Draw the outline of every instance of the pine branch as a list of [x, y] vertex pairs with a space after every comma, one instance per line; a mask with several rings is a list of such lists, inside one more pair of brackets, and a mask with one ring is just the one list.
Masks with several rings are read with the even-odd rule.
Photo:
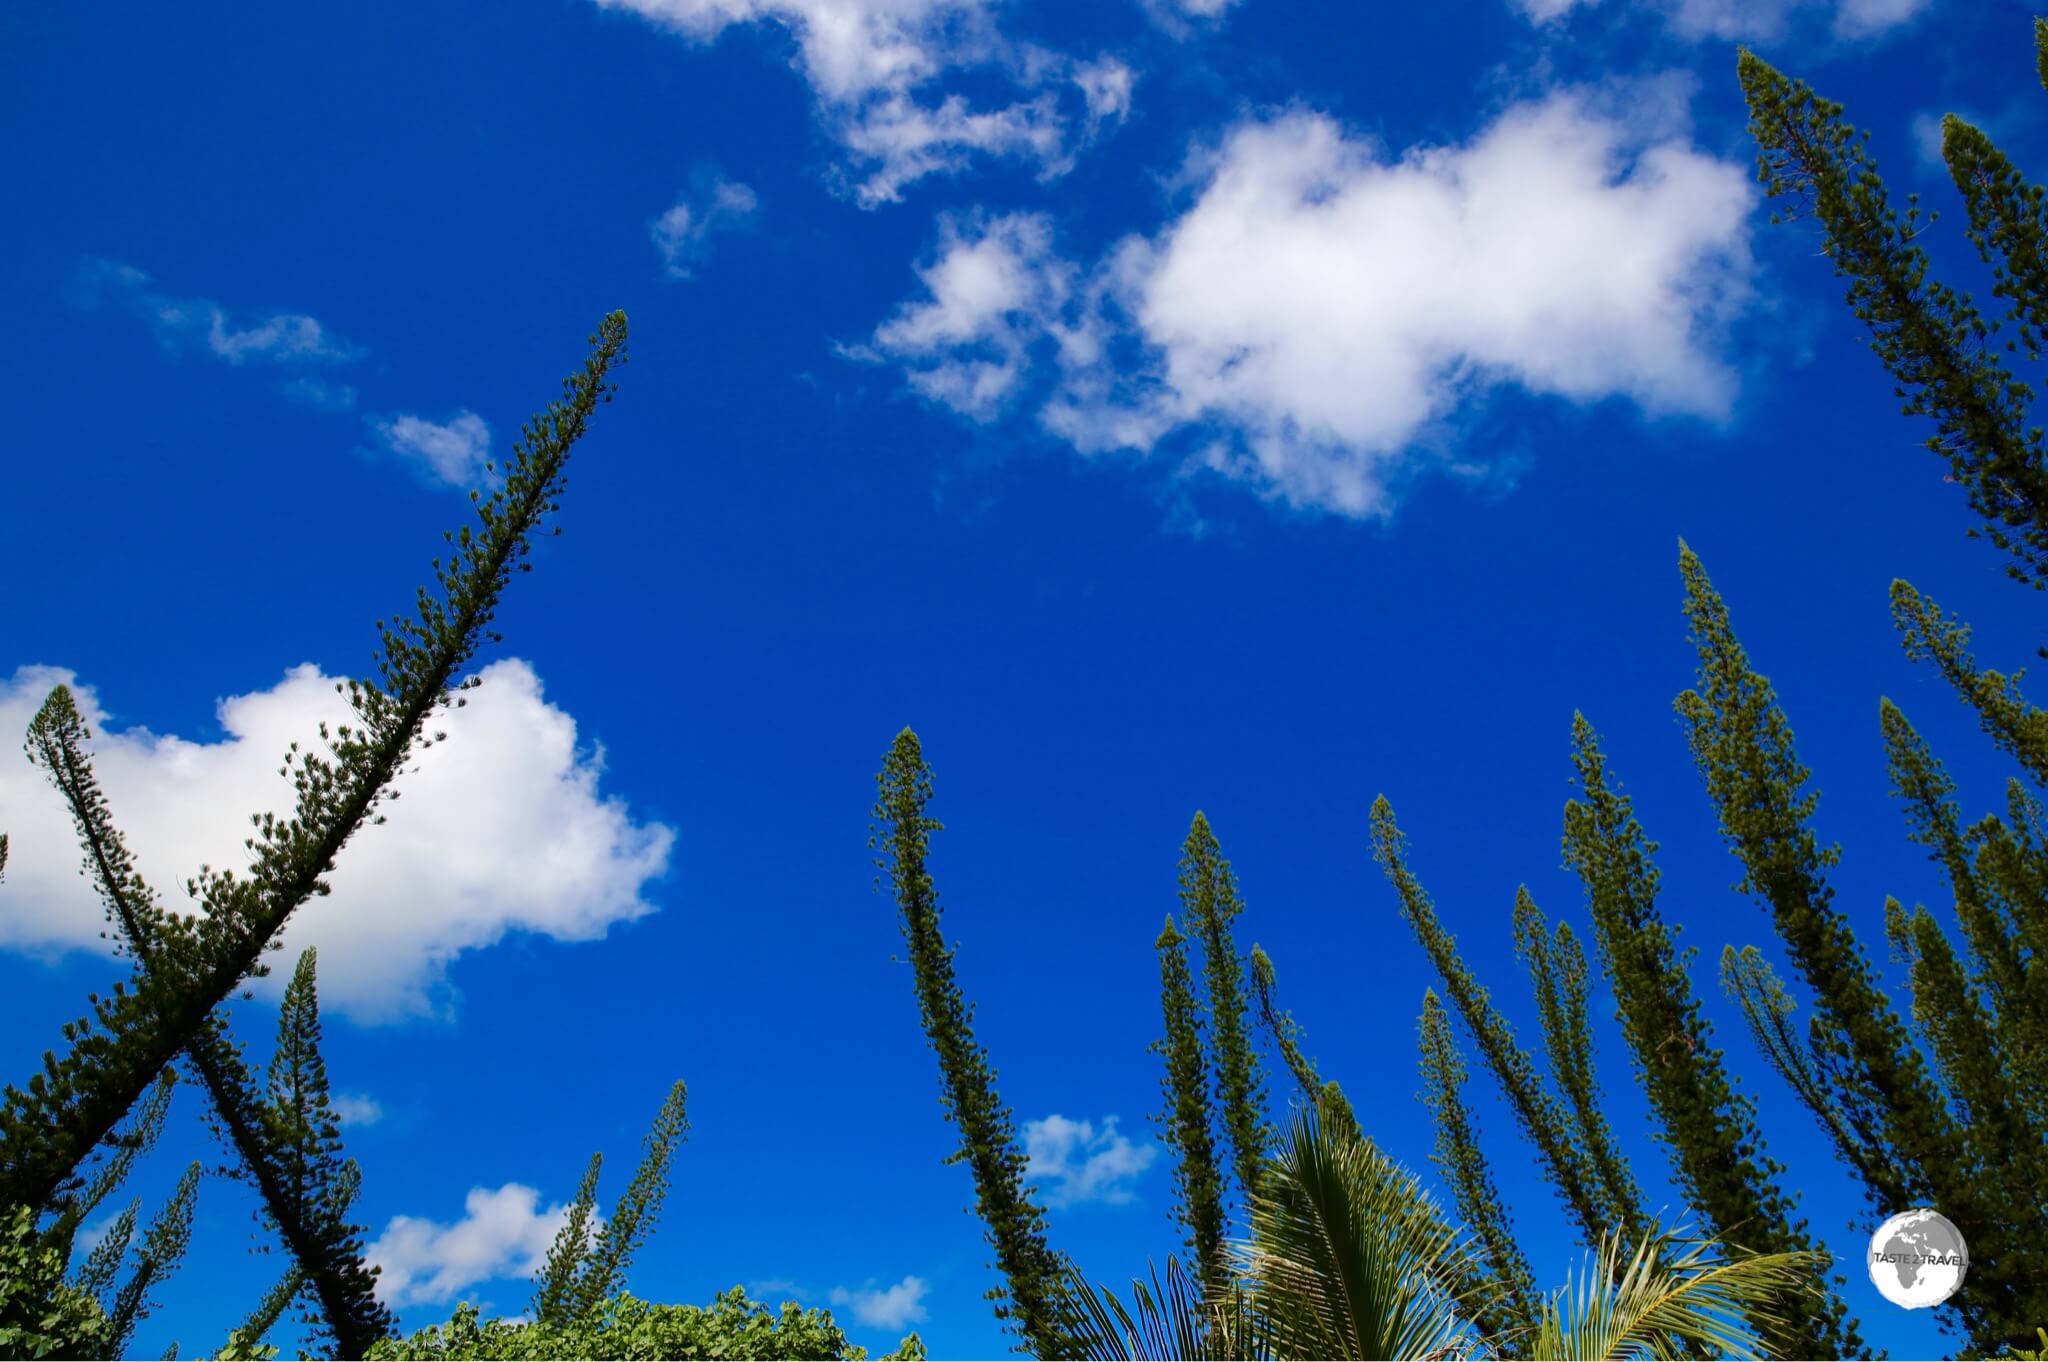
[[2048, 786], [2048, 712], [2029, 705], [2019, 687], [2021, 673], [2009, 676], [1992, 669], [1978, 670], [1968, 649], [1970, 630], [1964, 622], [1944, 614], [1938, 605], [1903, 581], [1895, 580], [1890, 589], [1892, 616], [1910, 659], [1931, 661], [1966, 703], [1976, 710], [1983, 731], [2023, 766], [2037, 784]]
[[108, 1311], [112, 1344], [108, 1355], [122, 1357], [137, 1325], [154, 1309], [149, 1295], [179, 1264], [189, 1243], [194, 1204], [201, 1166], [196, 1162], [189, 1165], [177, 1184], [171, 1198], [145, 1232], [135, 1271], [117, 1294]]

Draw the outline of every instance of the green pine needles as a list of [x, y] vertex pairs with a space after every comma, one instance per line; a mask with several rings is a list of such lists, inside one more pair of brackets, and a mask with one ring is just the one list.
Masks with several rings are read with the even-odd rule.
[[926, 814], [933, 783], [916, 734], [906, 727], [895, 737], [879, 774], [871, 844], [880, 854], [876, 865], [889, 876], [913, 972], [922, 1028], [939, 1061], [942, 1106], [960, 1133], [960, 1146], [951, 1159], [968, 1163], [976, 1190], [976, 1206], [1004, 1283], [990, 1291], [999, 1318], [1007, 1321], [1034, 1355], [1046, 1358], [1064, 1355], [1069, 1306], [1064, 1288], [1065, 1264], [1047, 1243], [1044, 1213], [1023, 1181], [1027, 1157], [1018, 1146], [1012, 1113], [996, 1093], [994, 1072], [972, 1029], [973, 1009], [954, 978], [953, 953], [941, 930], [939, 898], [926, 864], [931, 834], [942, 826]]
[[[1660, 886], [1655, 851], [1608, 766], [1592, 724], [1576, 713], [1573, 722], [1573, 765], [1580, 794], [1564, 807], [1564, 863], [1579, 875], [1638, 1081], [1649, 1100], [1687, 1200], [1715, 1234], [1760, 1252], [1807, 1253], [1815, 1248], [1791, 1197], [1778, 1184], [1782, 1169], [1766, 1152], [1752, 1102], [1735, 1088], [1687, 974], [1691, 953], [1676, 947], [1677, 926], [1666, 923], [1657, 902]], [[1779, 1341], [1792, 1356], [1853, 1356], [1864, 1348], [1837, 1294], [1801, 1292], [1779, 1303], [1787, 1331]]]
[[1914, 241], [1927, 218], [1910, 195], [1903, 215], [1893, 205], [1866, 145], [1868, 139], [1843, 118], [1843, 108], [1743, 50], [1737, 69], [1759, 152], [1758, 179], [1795, 216], [1808, 216], [1820, 226], [1824, 252], [1847, 283], [1848, 304], [1870, 332], [1870, 345], [1897, 383], [1905, 414], [1933, 419], [1928, 446], [1948, 460], [1950, 480], [1963, 486], [1988, 538], [2009, 555], [2009, 575], [2040, 588], [2048, 583], [2048, 451], [2030, 418], [2034, 389], [2010, 373], [2002, 350], [2038, 359], [2043, 320], [2048, 318], [2048, 271], [2043, 271], [2044, 219], [2040, 191], [2025, 184], [1981, 133], [1951, 116], [1944, 124], [1943, 153], [1970, 210], [1970, 237], [1993, 268], [2014, 337], [2007, 348], [1997, 344], [1998, 324], [1984, 318], [1968, 296], [1929, 276], [1926, 252]]
[[1242, 909], [1235, 877], [1203, 812], [1194, 814], [1180, 861], [1180, 898], [1184, 919], [1203, 951], [1210, 1039], [1216, 1068], [1219, 1113], [1237, 1182], [1246, 1205], [1254, 1194], [1272, 1134], [1265, 1118], [1265, 1085], [1246, 1030], [1244, 998], [1244, 960], [1237, 954], [1231, 925]]
[[1206, 1292], [1221, 1291], [1228, 1275], [1222, 1253], [1226, 1224], [1223, 1203], [1223, 1177], [1217, 1164], [1200, 1019], [1184, 942], [1170, 915], [1155, 945], [1159, 955], [1164, 1035], [1152, 1048], [1163, 1057], [1161, 1136], [1175, 1158], [1175, 1216], [1188, 1232], [1186, 1242]]

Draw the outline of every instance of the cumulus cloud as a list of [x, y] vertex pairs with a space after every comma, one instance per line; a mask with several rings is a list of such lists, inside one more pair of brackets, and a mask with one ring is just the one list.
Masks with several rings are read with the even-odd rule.
[[[628, 12], [694, 41], [710, 42], [735, 25], [771, 24], [790, 34], [796, 45], [795, 64], [812, 89], [822, 122], [852, 162], [847, 187], [866, 207], [897, 200], [908, 185], [929, 175], [959, 171], [977, 154], [1034, 161], [1045, 175], [1058, 175], [1070, 166], [1072, 153], [1108, 117], [1120, 117], [1128, 105], [1130, 73], [1111, 58], [1088, 61], [1005, 39], [994, 22], [995, 0], [594, 0], [600, 7]], [[976, 66], [1000, 71], [1019, 97], [986, 108], [939, 87], [943, 77]], [[1087, 116], [1078, 130], [1063, 107], [1062, 94], [1079, 99]]]
[[167, 348], [203, 351], [230, 364], [265, 364], [290, 367], [338, 364], [356, 358], [360, 351], [308, 315], [288, 312], [234, 313], [209, 298], [176, 296], [158, 289], [148, 274], [133, 266], [101, 258], [86, 261], [78, 279], [78, 299], [87, 306], [110, 305], [129, 311], [147, 321]]
[[[1662, 12], [1674, 30], [1685, 37], [1759, 40], [1780, 37], [1795, 20], [1810, 17], [1828, 19], [1836, 37], [1851, 41], [1878, 37], [1913, 19], [1928, 8], [1933, 0], [1634, 0], [1638, 9], [1646, 6]], [[1510, 0], [1513, 7], [1534, 23], [1551, 23], [1581, 7], [1590, 8], [1600, 0]]]
[[490, 433], [487, 424], [474, 412], [462, 410], [440, 423], [410, 413], [370, 421], [387, 449], [437, 480], [458, 487], [473, 487], [486, 477], [485, 465], [489, 458]]
[[685, 280], [707, 251], [709, 240], [714, 234], [736, 228], [751, 218], [758, 208], [758, 196], [745, 184], [714, 177], [695, 192], [678, 198], [675, 203], [649, 225], [650, 237], [661, 257], [668, 277]]
[[1718, 332], [1748, 295], [1747, 222], [1755, 196], [1744, 167], [1693, 147], [1673, 88], [1657, 82], [1620, 97], [1570, 90], [1511, 107], [1464, 145], [1415, 147], [1396, 157], [1318, 113], [1295, 111], [1242, 124], [1210, 154], [1195, 202], [1154, 235], [1128, 239], [1085, 273], [1055, 252], [1049, 222], [1033, 214], [945, 222], [936, 255], [917, 270], [924, 289], [850, 354], [900, 364], [913, 390], [974, 420], [986, 421], [1028, 390], [1041, 396], [1041, 423], [1083, 452], [1151, 450], [1176, 432], [1201, 446], [1200, 463], [1295, 505], [1366, 517], [1388, 509], [1390, 484], [1464, 403], [1504, 386], [1581, 403], [1624, 397], [1648, 412], [1723, 417], [1734, 395], [1734, 376], [1718, 355]]
[[473, 1187], [466, 1196], [464, 1216], [450, 1224], [409, 1216], [394, 1216], [365, 1252], [368, 1263], [380, 1269], [376, 1290], [380, 1299], [392, 1306], [445, 1302], [470, 1285], [499, 1278], [529, 1277], [538, 1270], [554, 1237], [567, 1217], [568, 1207], [559, 1203], [540, 1210], [537, 1190], [514, 1182], [495, 1189]]
[[1056, 1114], [1024, 1124], [1028, 1166], [1026, 1175], [1037, 1183], [1049, 1207], [1057, 1208], [1095, 1201], [1116, 1204], [1128, 1203], [1135, 1197], [1131, 1185], [1152, 1163], [1158, 1151], [1150, 1143], [1136, 1144], [1118, 1132], [1116, 1116], [1106, 1117], [1099, 1128], [1088, 1120], [1075, 1121]]
[[338, 1124], [342, 1126], [365, 1126], [375, 1124], [383, 1118], [384, 1112], [380, 1102], [372, 1096], [360, 1094], [336, 1093], [331, 1100], [331, 1106]]
[[[526, 662], [510, 658], [485, 668], [466, 705], [435, 719], [448, 739], [418, 754], [383, 825], [363, 829], [342, 853], [329, 880], [333, 892], [302, 907], [283, 936], [285, 961], [310, 944], [320, 947], [322, 1002], [366, 1023], [448, 1010], [447, 968], [457, 956], [524, 930], [564, 941], [592, 940], [655, 909], [644, 890], [667, 869], [674, 830], [636, 819], [619, 797], [601, 792], [602, 752], [579, 744], [576, 720], [544, 699], [540, 680]], [[141, 870], [169, 908], [188, 909], [182, 886], [201, 864], [240, 866], [251, 812], [290, 810], [293, 790], [278, 768], [289, 743], [313, 743], [320, 723], [349, 717], [333, 679], [309, 664], [293, 668], [274, 686], [219, 702], [220, 739], [193, 741], [136, 727], [112, 728], [95, 692], [62, 668], [26, 667], [0, 682], [0, 730], [20, 734], [53, 685], [69, 684], [92, 731], [95, 767]], [[0, 800], [11, 836], [0, 946], [35, 952], [104, 949], [101, 906], [78, 868], [76, 838], [62, 800], [16, 747], [0, 753]], [[263, 982], [276, 991], [288, 969]]]
[[857, 1290], [835, 1287], [828, 1297], [835, 1308], [850, 1309], [858, 1323], [877, 1329], [900, 1330], [924, 1320], [928, 1313], [923, 1301], [929, 1290], [929, 1283], [914, 1275], [907, 1275], [894, 1285], [877, 1289], [872, 1282]]

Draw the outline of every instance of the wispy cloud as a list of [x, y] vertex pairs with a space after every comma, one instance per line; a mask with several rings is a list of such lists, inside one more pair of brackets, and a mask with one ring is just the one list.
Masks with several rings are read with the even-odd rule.
[[357, 358], [361, 351], [309, 315], [291, 312], [232, 311], [210, 298], [174, 295], [158, 288], [149, 275], [134, 266], [103, 259], [88, 259], [79, 274], [78, 298], [88, 306], [109, 305], [127, 310], [147, 321], [167, 347], [202, 351], [231, 364], [262, 364], [303, 367], [343, 363]]
[[878, 1288], [872, 1281], [858, 1289], [835, 1287], [829, 1294], [830, 1303], [836, 1308], [849, 1309], [858, 1323], [877, 1329], [900, 1330], [927, 1318], [928, 1312], [923, 1302], [929, 1291], [929, 1283], [916, 1275], [907, 1275], [894, 1285]]
[[1123, 1204], [1135, 1199], [1132, 1184], [1153, 1163], [1158, 1151], [1151, 1143], [1136, 1144], [1117, 1131], [1118, 1117], [1106, 1117], [1099, 1127], [1087, 1120], [1076, 1121], [1055, 1114], [1025, 1123], [1024, 1130], [1028, 1163], [1027, 1176], [1036, 1182], [1050, 1207], [1057, 1208], [1091, 1202]]
[[748, 185], [713, 176], [707, 183], [677, 199], [675, 203], [649, 225], [649, 235], [663, 261], [666, 274], [672, 279], [687, 279], [708, 250], [709, 239], [715, 234], [735, 229], [750, 220], [758, 210], [758, 197]]
[[[1782, 36], [1797, 19], [1826, 19], [1835, 37], [1853, 42], [1880, 37], [1918, 17], [1930, 7], [1933, 0], [1608, 0], [1607, 9], [1649, 9], [1663, 13], [1673, 31], [1687, 38], [1768, 40]], [[1580, 11], [1594, 9], [1602, 0], [1509, 0], [1513, 7], [1533, 23], [1554, 24]]]
[[474, 487], [486, 477], [485, 465], [489, 459], [490, 433], [487, 424], [474, 412], [463, 410], [440, 422], [411, 414], [371, 419], [371, 424], [387, 449], [439, 481], [458, 487]]
[[[735, 25], [770, 24], [785, 30], [795, 40], [797, 66], [811, 88], [822, 124], [849, 160], [844, 182], [856, 201], [867, 207], [896, 200], [917, 179], [961, 170], [979, 155], [1035, 162], [1046, 177], [1069, 169], [1075, 150], [1128, 108], [1130, 73], [1111, 56], [1087, 60], [1005, 38], [996, 22], [997, 0], [594, 0], [603, 8], [628, 12], [695, 41], [710, 42]], [[974, 67], [999, 73], [1016, 97], [984, 103], [943, 85], [948, 77]], [[1082, 105], [1078, 121], [1068, 106]]]
[[331, 1100], [331, 1106], [337, 1122], [342, 1126], [369, 1126], [382, 1120], [385, 1111], [376, 1097], [361, 1094], [335, 1093]]

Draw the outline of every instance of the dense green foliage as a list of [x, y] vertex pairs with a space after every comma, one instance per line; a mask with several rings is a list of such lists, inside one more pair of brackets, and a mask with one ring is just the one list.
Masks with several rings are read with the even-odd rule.
[[1476, 1241], [1476, 1252], [1496, 1289], [1493, 1298], [1472, 1305], [1478, 1327], [1493, 1337], [1506, 1337], [1513, 1329], [1533, 1326], [1536, 1316], [1533, 1273], [1513, 1236], [1510, 1213], [1500, 1200], [1462, 1092], [1467, 1072], [1451, 1032], [1449, 1019], [1433, 989], [1425, 990], [1418, 1030], [1424, 1100], [1437, 1130], [1433, 1161], [1450, 1186], [1460, 1220]]
[[[810, 1359], [866, 1359], [866, 1350], [850, 1344], [828, 1312], [785, 1302], [777, 1312], [751, 1299], [737, 1286], [718, 1295], [708, 1307], [653, 1304], [622, 1293], [603, 1299], [591, 1310], [569, 1322], [483, 1320], [472, 1306], [462, 1305], [448, 1322], [377, 1343], [368, 1355], [375, 1362], [478, 1362], [504, 1358], [511, 1362], [556, 1362], [560, 1359], [735, 1359], [751, 1362], [798, 1362]], [[926, 1351], [914, 1332], [884, 1358], [923, 1359]]]
[[1241, 1196], [1248, 1202], [1253, 1195], [1271, 1133], [1265, 1118], [1264, 1080], [1246, 1028], [1243, 985], [1245, 965], [1236, 950], [1231, 924], [1243, 909], [1235, 878], [1205, 815], [1198, 811], [1193, 817], [1180, 864], [1180, 898], [1185, 922], [1203, 949], [1209, 1040], [1217, 1073], [1218, 1105], [1222, 1128]]
[[1159, 954], [1164, 1035], [1153, 1047], [1163, 1057], [1161, 1136], [1174, 1158], [1175, 1215], [1187, 1231], [1186, 1243], [1206, 1290], [1220, 1289], [1224, 1270], [1222, 1247], [1226, 1226], [1222, 1200], [1222, 1178], [1216, 1162], [1207, 1074], [1200, 1036], [1200, 1023], [1183, 939], [1169, 915], [1155, 946]]
[[953, 952], [942, 934], [938, 896], [926, 863], [931, 833], [943, 826], [925, 812], [932, 795], [932, 779], [916, 735], [907, 728], [898, 733], [877, 776], [878, 794], [870, 843], [882, 853], [877, 863], [890, 879], [914, 976], [921, 1026], [939, 1061], [942, 1107], [960, 1132], [960, 1147], [950, 1159], [968, 1163], [976, 1189], [976, 1207], [1004, 1284], [990, 1290], [998, 1313], [1038, 1357], [1062, 1355], [1066, 1312], [1063, 1260], [1047, 1244], [1044, 1213], [1024, 1184], [1025, 1154], [1018, 1146], [1012, 1115], [995, 1090], [993, 1069], [972, 1031], [972, 1010], [953, 975]]
[[15, 1358], [83, 1358], [107, 1356], [112, 1354], [110, 1320], [92, 1293], [65, 1281], [65, 1253], [40, 1234], [27, 1207], [14, 1207], [0, 1213], [0, 1356]]
[[[1583, 882], [1602, 961], [1611, 980], [1622, 1031], [1687, 1201], [1717, 1236], [1769, 1252], [1808, 1252], [1814, 1247], [1792, 1199], [1778, 1184], [1782, 1168], [1767, 1156], [1751, 1100], [1734, 1088], [1687, 974], [1691, 951], [1680, 952], [1657, 903], [1660, 875], [1652, 859], [1657, 845], [1645, 836], [1628, 798], [1611, 777], [1595, 731], [1582, 714], [1573, 716], [1573, 759], [1580, 795], [1565, 805], [1564, 857]], [[1782, 1341], [1789, 1356], [1853, 1356], [1863, 1347], [1837, 1295], [1803, 1292], [1781, 1304], [1791, 1331]]]
[[[1872, 347], [1895, 380], [1907, 414], [1932, 418], [1936, 428], [1927, 445], [1948, 460], [1950, 480], [1963, 486], [1991, 541], [2010, 554], [2009, 573], [2038, 587], [2048, 584], [2048, 464], [2039, 428], [2029, 424], [2033, 388], [2012, 375], [1994, 338], [1998, 325], [1985, 319], [1967, 296], [1929, 276], [1926, 252], [1915, 240], [1926, 216], [1910, 200], [1903, 216], [1893, 205], [1866, 146], [1867, 138], [1844, 120], [1842, 106], [1787, 78], [1752, 53], [1743, 52], [1738, 70], [1759, 152], [1759, 178], [1768, 193], [1820, 225], [1823, 251], [1847, 282], [1848, 302], [1870, 331]], [[1994, 269], [2018, 350], [2036, 360], [2048, 303], [2048, 274], [2040, 265], [2044, 240], [2041, 202], [1980, 133], [1951, 116], [1944, 124], [1943, 154], [1969, 206], [1972, 238]]]

